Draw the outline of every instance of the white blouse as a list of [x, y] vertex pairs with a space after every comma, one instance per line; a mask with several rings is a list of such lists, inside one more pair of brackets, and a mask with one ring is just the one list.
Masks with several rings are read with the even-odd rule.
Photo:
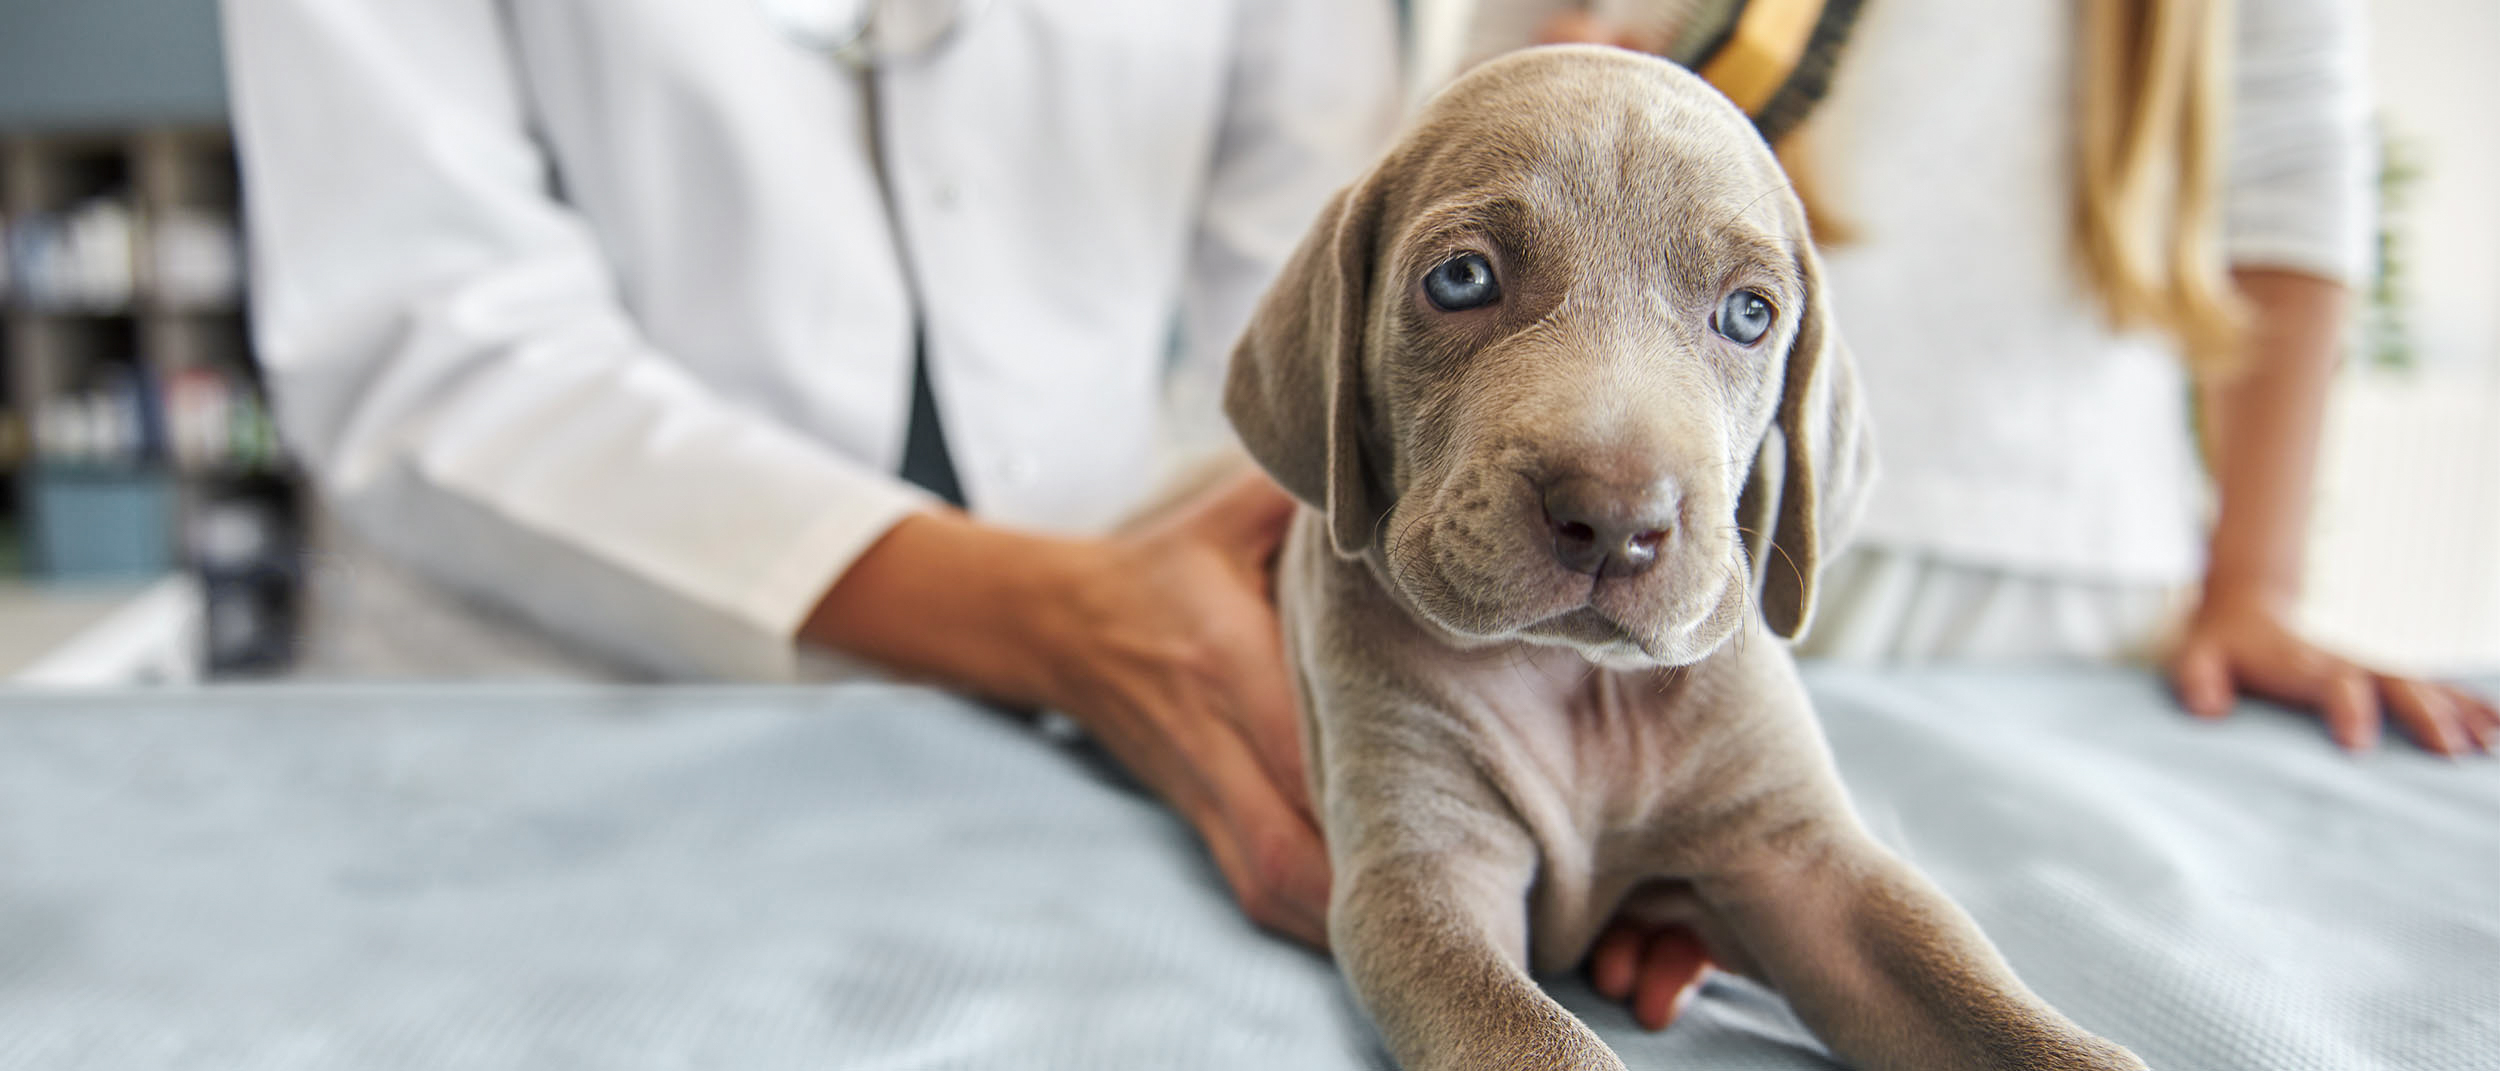
[[[2182, 363], [2169, 339], [2109, 328], [2071, 243], [2076, 4], [2049, 0], [1867, 0], [1813, 128], [1821, 184], [1864, 237], [1825, 254], [1837, 325], [1860, 363], [1881, 466], [1860, 533], [1862, 543], [2041, 577], [2139, 585], [2177, 585], [2201, 572], [2206, 494]], [[2368, 269], [2375, 159], [2365, 79], [2363, 21], [2357, 0], [2239, 0], [2225, 213], [2227, 254], [2235, 265], [2284, 268], [2354, 282]], [[1439, 86], [1464, 62], [1528, 43], [1546, 19], [1589, 0], [1417, 0], [1417, 87]], [[1594, 0], [1594, 10], [1620, 20], [1676, 5], [1676, 0]]]
[[[2189, 582], [2201, 571], [2206, 497], [2182, 362], [2168, 338], [2112, 331], [2072, 249], [2074, 14], [2068, 4], [1984, 0], [1880, 0], [1867, 4], [1817, 125], [1825, 185], [1864, 238], [1826, 254], [1836, 321], [1860, 364], [1883, 469], [1860, 530], [1865, 543], [2029, 574], [2138, 585]], [[2366, 93], [2360, 12], [2346, 0], [2244, 0], [2239, 7], [2225, 211], [2227, 256], [2235, 266], [2282, 268], [2354, 282], [2368, 269], [2375, 158]]]

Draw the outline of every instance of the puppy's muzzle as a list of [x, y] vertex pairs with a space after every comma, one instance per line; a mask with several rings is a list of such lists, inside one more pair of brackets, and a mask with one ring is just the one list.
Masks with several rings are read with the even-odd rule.
[[1635, 576], [1654, 565], [1679, 528], [1682, 492], [1673, 478], [1609, 480], [1586, 474], [1571, 474], [1548, 482], [1542, 490], [1543, 518], [1550, 533], [1555, 558], [1564, 569], [1602, 579]]

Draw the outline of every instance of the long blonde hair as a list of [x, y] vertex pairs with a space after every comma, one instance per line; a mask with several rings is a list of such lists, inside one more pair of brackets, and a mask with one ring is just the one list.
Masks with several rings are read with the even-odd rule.
[[2081, 0], [2076, 208], [2076, 246], [2111, 320], [2119, 327], [2152, 327], [2176, 336], [2193, 372], [2226, 372], [2237, 360], [2244, 316], [2222, 250], [2221, 202], [2230, 80], [2232, 0]]
[[[2191, 371], [2203, 376], [2232, 370], [2239, 352], [2244, 317], [2222, 254], [2220, 215], [2230, 77], [2232, 0], [2078, 0], [2079, 37], [2073, 239], [2081, 265], [2114, 327], [2156, 329], [2177, 339]], [[1776, 145], [1820, 243], [1845, 245], [1859, 230], [1816, 178], [1811, 121]]]

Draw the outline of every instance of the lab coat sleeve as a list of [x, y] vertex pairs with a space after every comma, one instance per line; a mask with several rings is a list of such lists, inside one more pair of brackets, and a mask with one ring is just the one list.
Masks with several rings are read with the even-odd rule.
[[600, 654], [668, 675], [774, 679], [794, 671], [793, 631], [836, 575], [895, 521], [925, 501], [913, 491], [715, 393], [641, 338], [586, 223], [553, 195], [550, 165], [532, 137], [503, 25], [493, 0], [227, 0], [223, 7], [234, 115], [247, 184], [257, 344], [286, 440], [348, 523], [442, 583], [531, 619]]
[[2237, 5], [2236, 49], [2225, 208], [2226, 257], [2234, 266], [2288, 269], [2348, 283], [2359, 283], [2371, 268], [2377, 159], [2366, 70], [2366, 18], [2356, 0], [2268, 0]]
[[1166, 416], [1182, 455], [1232, 441], [1220, 412], [1221, 376], [1231, 349], [1255, 305], [1330, 194], [1359, 175], [1383, 148], [1398, 114], [1398, 48], [1395, 10], [1389, 0], [1259, 0], [1239, 3], [1226, 105], [1196, 225], [1185, 288], [1180, 344]]

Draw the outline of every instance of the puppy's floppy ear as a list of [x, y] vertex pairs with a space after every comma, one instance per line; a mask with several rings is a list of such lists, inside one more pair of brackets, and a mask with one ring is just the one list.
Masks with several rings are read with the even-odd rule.
[[1225, 392], [1225, 412], [1251, 456], [1291, 494], [1329, 514], [1333, 545], [1340, 556], [1355, 557], [1367, 550], [1388, 498], [1365, 459], [1364, 355], [1373, 289], [1371, 276], [1381, 207], [1374, 173], [1337, 194], [1323, 210], [1264, 298], [1232, 355]]
[[[1793, 640], [1804, 632], [1812, 615], [1815, 576], [1825, 556], [1838, 553], [1852, 532], [1875, 468], [1871, 437], [1865, 420], [1853, 360], [1832, 325], [1819, 260], [1809, 245], [1800, 243], [1798, 257], [1807, 297], [1803, 318], [1785, 363], [1781, 403], [1740, 506], [1740, 523], [1751, 524], [1757, 533], [1768, 521], [1771, 553], [1754, 550], [1764, 621], [1779, 636]], [[1779, 465], [1775, 486], [1766, 466]], [[1776, 494], [1776, 510], [1763, 499]]]

